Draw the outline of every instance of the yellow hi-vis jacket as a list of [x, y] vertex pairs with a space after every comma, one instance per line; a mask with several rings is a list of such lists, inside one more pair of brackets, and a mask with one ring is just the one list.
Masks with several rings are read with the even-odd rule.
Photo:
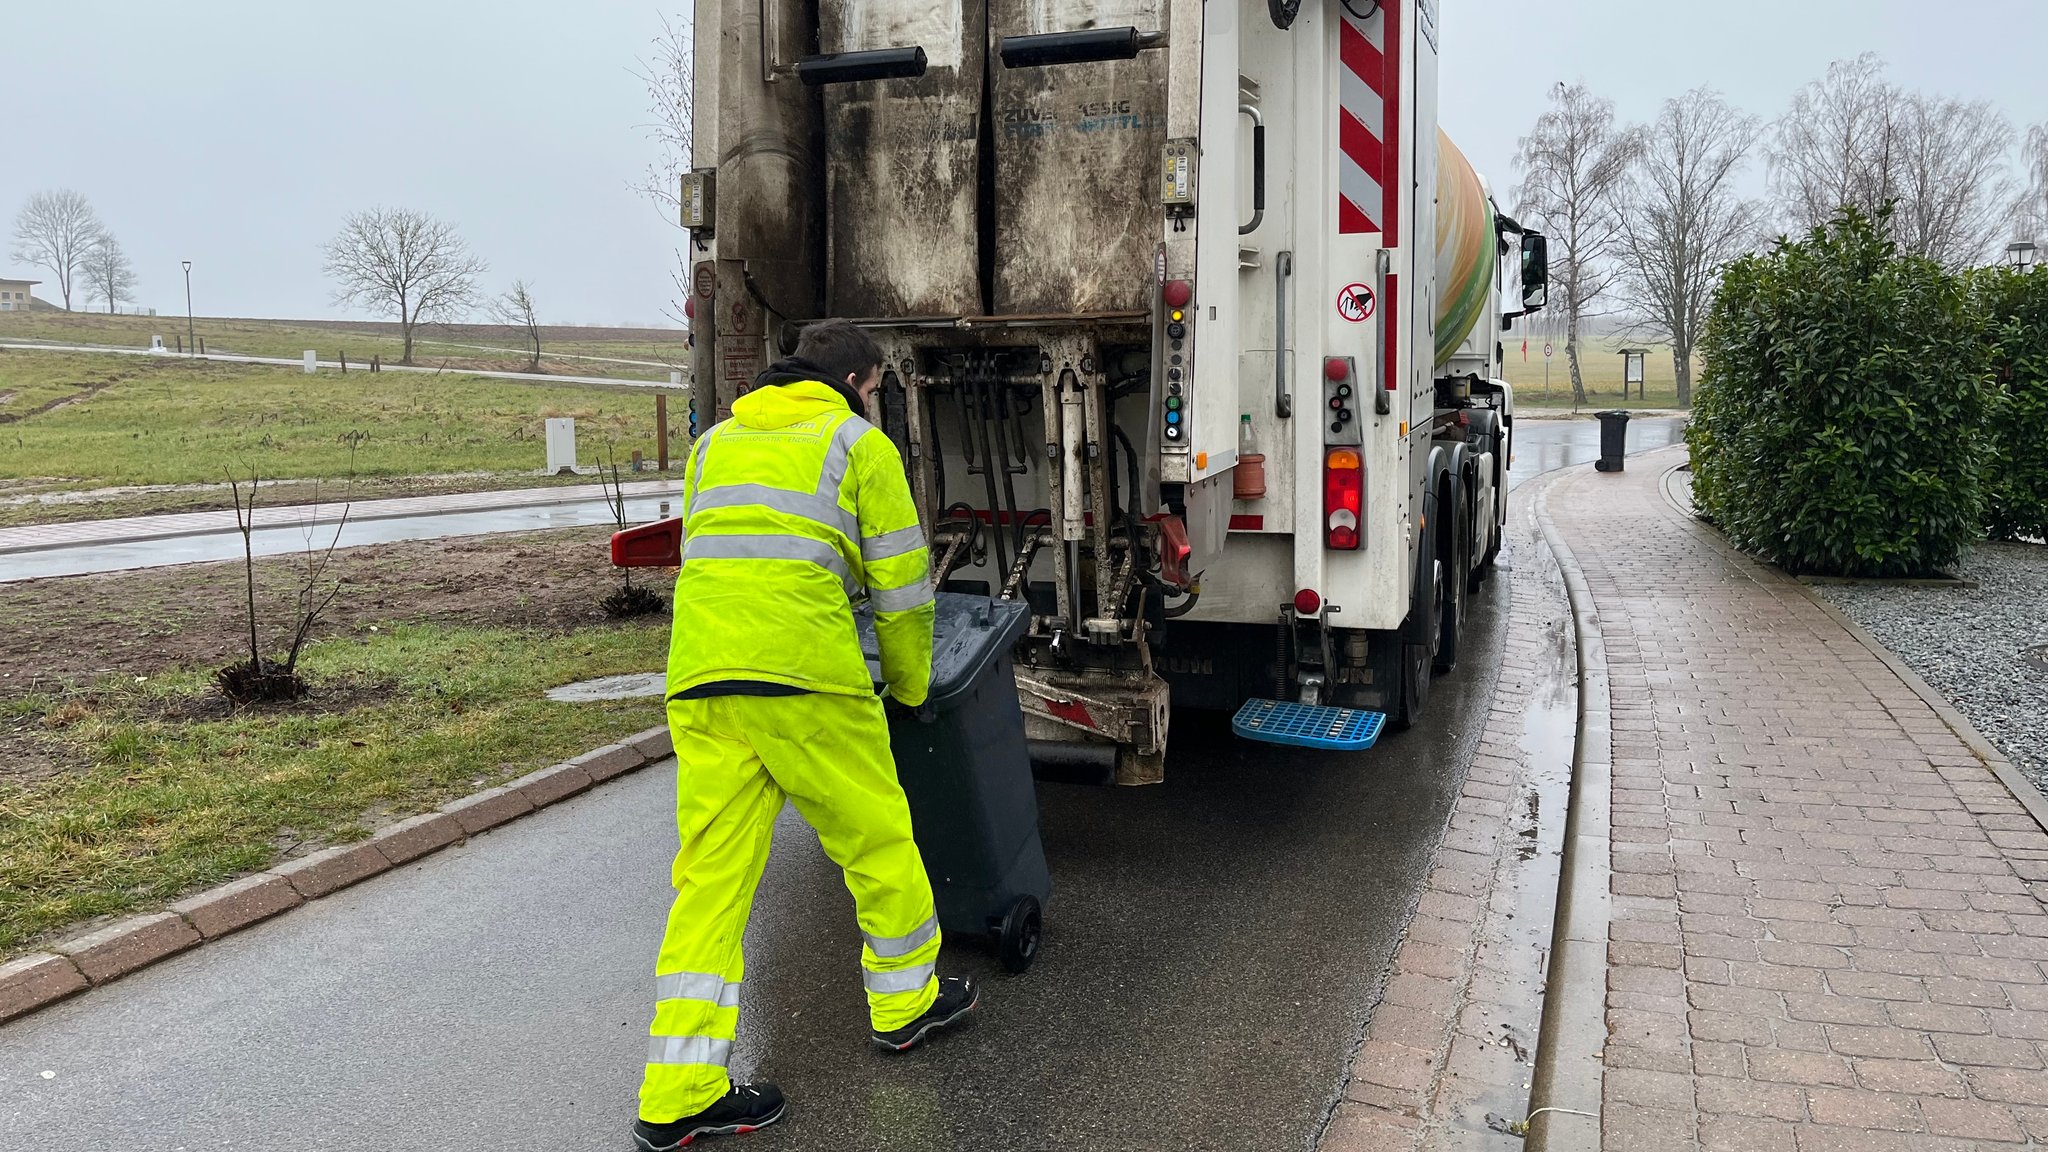
[[683, 560], [675, 590], [667, 696], [726, 681], [768, 682], [816, 692], [871, 696], [875, 689], [856, 634], [852, 604], [862, 594], [874, 608], [883, 678], [893, 698], [912, 707], [924, 702], [930, 684], [934, 614], [927, 548], [898, 452], [886, 435], [853, 412], [839, 393], [822, 381], [802, 381], [754, 389], [734, 402], [732, 418], [711, 428], [695, 445], [685, 483]]

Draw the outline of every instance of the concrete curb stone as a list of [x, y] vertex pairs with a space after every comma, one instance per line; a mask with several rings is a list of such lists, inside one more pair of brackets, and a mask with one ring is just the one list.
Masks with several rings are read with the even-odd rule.
[[182, 917], [207, 940], [230, 933], [298, 906], [304, 899], [286, 878], [266, 873], [260, 873], [230, 882], [171, 905], [170, 911]]
[[523, 793], [536, 808], [544, 807], [593, 787], [595, 782], [589, 773], [576, 763], [564, 762], [529, 774], [510, 783], [507, 787]]
[[525, 793], [509, 786], [499, 786], [443, 805], [438, 811], [456, 819], [465, 835], [474, 835], [535, 811], [535, 806]]
[[63, 956], [38, 952], [0, 965], [0, 1023], [26, 1014], [91, 987], [85, 977], [69, 959]]
[[99, 985], [200, 944], [204, 937], [183, 918], [174, 912], [165, 911], [126, 919], [98, 930], [58, 942], [52, 950], [69, 958], [92, 984]]
[[622, 742], [604, 746], [572, 758], [565, 763], [582, 769], [594, 783], [600, 783], [645, 764], [649, 758], [643, 755], [638, 748]]
[[453, 816], [437, 811], [419, 815], [382, 829], [373, 836], [370, 842], [376, 845], [393, 866], [405, 864], [464, 838], [463, 827]]
[[330, 848], [277, 865], [268, 872], [286, 879], [301, 896], [308, 900], [317, 899], [390, 869], [393, 864], [373, 842]]
[[555, 803], [671, 755], [669, 731], [665, 726], [652, 728], [379, 830], [366, 842], [327, 848], [193, 895], [162, 912], [133, 917], [59, 941], [49, 949], [0, 963], [0, 1023], [14, 1019], [183, 951], [330, 894]]
[[622, 742], [636, 749], [646, 761], [651, 762], [667, 758], [673, 754], [672, 736], [669, 728], [666, 724], [648, 729]]

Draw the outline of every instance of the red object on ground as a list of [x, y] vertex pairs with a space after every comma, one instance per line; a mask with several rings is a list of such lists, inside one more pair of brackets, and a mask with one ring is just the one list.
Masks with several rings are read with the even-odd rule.
[[614, 533], [611, 539], [611, 559], [615, 567], [675, 567], [680, 565], [683, 534], [682, 518], [669, 518], [646, 525]]

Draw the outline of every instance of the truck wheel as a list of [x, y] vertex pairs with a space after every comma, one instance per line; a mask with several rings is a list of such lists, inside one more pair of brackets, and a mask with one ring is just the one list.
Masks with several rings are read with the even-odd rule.
[[1469, 499], [1459, 485], [1454, 484], [1448, 501], [1455, 510], [1449, 523], [1450, 531], [1439, 537], [1443, 568], [1438, 584], [1440, 611], [1439, 639], [1433, 661], [1433, 669], [1441, 674], [1451, 671], [1459, 658], [1469, 583], [1470, 545], [1467, 529], [1469, 522]]
[[1038, 952], [1042, 936], [1042, 914], [1039, 902], [1035, 897], [1023, 896], [1016, 901], [1004, 918], [998, 936], [998, 951], [1001, 962], [1010, 973], [1022, 974], [1030, 967]]
[[1424, 644], [1407, 643], [1403, 645], [1401, 683], [1394, 713], [1390, 718], [1396, 730], [1406, 731], [1419, 723], [1426, 708], [1433, 677], [1429, 647]]

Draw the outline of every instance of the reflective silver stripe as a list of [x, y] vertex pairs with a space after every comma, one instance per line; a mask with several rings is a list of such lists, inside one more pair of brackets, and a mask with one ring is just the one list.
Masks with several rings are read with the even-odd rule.
[[910, 611], [934, 600], [929, 582], [922, 578], [914, 583], [894, 588], [870, 590], [870, 601], [877, 612], [888, 613]]
[[706, 431], [695, 447], [695, 459], [693, 465], [693, 477], [690, 488], [693, 493], [701, 492], [702, 484], [702, 474], [711, 438], [718, 428], [714, 427]]
[[739, 998], [739, 983], [729, 983], [716, 975], [701, 973], [683, 972], [657, 976], [657, 1001], [683, 999], [713, 1002], [722, 1008], [738, 1006]]
[[842, 532], [850, 540], [859, 538], [858, 519], [835, 501], [818, 495], [756, 484], [733, 484], [698, 491], [692, 512], [710, 509], [757, 506], [805, 519]]
[[893, 937], [881, 937], [863, 933], [868, 946], [877, 957], [887, 959], [897, 958], [910, 954], [934, 938], [940, 928], [935, 915], [909, 933]]
[[864, 561], [873, 562], [907, 554], [925, 547], [925, 540], [921, 527], [914, 524], [906, 528], [861, 538], [861, 553]]
[[891, 972], [876, 972], [863, 969], [863, 979], [867, 991], [879, 994], [890, 994], [915, 992], [923, 989], [935, 974], [935, 963], [927, 963], [908, 969]]
[[[852, 448], [857, 441], [875, 426], [856, 415], [843, 422], [836, 430], [823, 462], [818, 489], [819, 496], [836, 501], [849, 467]], [[853, 538], [858, 538], [858, 531], [848, 534]]]
[[842, 555], [831, 545], [815, 539], [788, 535], [700, 535], [689, 537], [682, 557], [686, 565], [691, 559], [774, 559], [806, 561], [827, 569], [836, 575], [844, 585], [851, 585], [850, 571]]
[[671, 1065], [709, 1065], [724, 1066], [728, 1064], [733, 1041], [702, 1036], [652, 1036], [648, 1050], [647, 1063]]

